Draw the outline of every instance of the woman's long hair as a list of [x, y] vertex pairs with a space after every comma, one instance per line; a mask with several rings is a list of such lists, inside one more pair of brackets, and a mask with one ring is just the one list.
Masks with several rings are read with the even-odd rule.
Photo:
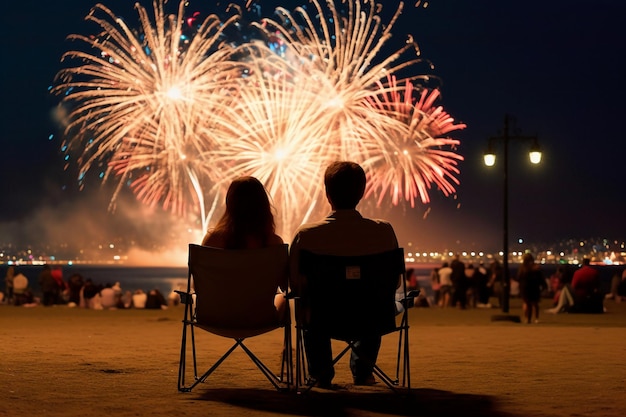
[[246, 248], [248, 240], [258, 241], [262, 246], [266, 246], [271, 236], [275, 235], [275, 224], [271, 206], [267, 192], [262, 183], [254, 177], [246, 176], [233, 180], [227, 192], [226, 199], [226, 210], [211, 232], [223, 237], [226, 249]]

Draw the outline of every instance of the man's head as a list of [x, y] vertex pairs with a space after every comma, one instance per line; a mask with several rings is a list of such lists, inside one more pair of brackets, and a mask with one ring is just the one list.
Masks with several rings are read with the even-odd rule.
[[333, 163], [327, 167], [324, 177], [324, 182], [326, 190], [326, 194], [331, 206], [334, 210], [347, 209], [354, 209], [363, 196], [366, 184], [366, 178], [365, 173], [361, 166], [356, 163], [347, 161], [340, 161]]
[[587, 257], [583, 258], [582, 265], [585, 266], [589, 266], [590, 264], [590, 258], [585, 258]]

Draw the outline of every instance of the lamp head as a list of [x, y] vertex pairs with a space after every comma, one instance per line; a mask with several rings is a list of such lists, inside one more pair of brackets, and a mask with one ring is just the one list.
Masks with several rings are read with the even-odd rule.
[[496, 158], [495, 152], [493, 150], [491, 145], [491, 143], [486, 151], [485, 150], [484, 157], [484, 161], [485, 165], [490, 167], [494, 166]]
[[541, 149], [536, 139], [531, 147], [529, 154], [530, 162], [533, 164], [538, 164], [540, 163], [542, 158], [542, 154]]

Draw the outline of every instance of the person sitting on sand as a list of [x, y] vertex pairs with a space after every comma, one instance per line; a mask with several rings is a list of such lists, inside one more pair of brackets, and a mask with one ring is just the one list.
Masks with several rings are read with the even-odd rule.
[[598, 271], [590, 266], [590, 258], [584, 258], [582, 267], [575, 272], [572, 279], [571, 285], [565, 285], [562, 290], [557, 305], [553, 308], [546, 310], [546, 312], [554, 314], [563, 312], [578, 313], [599, 313], [603, 312], [603, 306], [602, 304], [603, 298], [600, 293], [601, 280]]
[[167, 309], [167, 303], [162, 293], [157, 289], [153, 289], [148, 292], [145, 308], [148, 309]]
[[611, 289], [609, 293], [604, 297], [607, 299], [614, 299], [618, 303], [626, 300], [626, 268], [624, 268], [620, 274], [617, 270], [612, 278], [611, 283]]
[[147, 295], [143, 290], [139, 289], [138, 288], [132, 296], [132, 304], [133, 308], [141, 309], [145, 309], [146, 307], [147, 299]]

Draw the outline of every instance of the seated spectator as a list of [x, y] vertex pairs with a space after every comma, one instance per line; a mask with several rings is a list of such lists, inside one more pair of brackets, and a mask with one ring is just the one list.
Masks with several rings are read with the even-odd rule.
[[[399, 246], [394, 230], [390, 223], [363, 217], [356, 208], [364, 193], [366, 186], [366, 176], [364, 170], [356, 163], [343, 161], [333, 163], [325, 170], [324, 179], [326, 195], [332, 211], [326, 218], [318, 222], [304, 225], [298, 229], [290, 247], [291, 273], [291, 286], [301, 298], [305, 315], [308, 299], [306, 278], [300, 275], [300, 252], [304, 250], [331, 255], [359, 255], [383, 252], [395, 249]], [[304, 334], [304, 346], [308, 361], [309, 374], [313, 383], [322, 388], [330, 388], [335, 374], [330, 336], [322, 327], [310, 327]], [[373, 373], [373, 365], [377, 359], [381, 341], [380, 334], [370, 334], [356, 342], [350, 358], [350, 367], [355, 385], [372, 385], [376, 383]]]
[[622, 270], [621, 275], [618, 270], [612, 278], [611, 283], [611, 288], [610, 293], [606, 294], [605, 298], [610, 299], [614, 299], [618, 303], [622, 301], [626, 301], [626, 268]]
[[51, 269], [51, 274], [55, 281], [56, 282], [57, 290], [56, 300], [53, 302], [56, 304], [66, 304], [69, 300], [69, 296], [68, 287], [66, 283], [63, 279], [63, 275], [61, 267], [56, 267]]
[[601, 313], [604, 311], [603, 302], [603, 297], [600, 292], [601, 281], [598, 271], [590, 266], [590, 259], [584, 258], [582, 267], [574, 272], [571, 285], [565, 285], [562, 290], [557, 305], [553, 308], [545, 311], [555, 314], [563, 312], [576, 313]]
[[161, 292], [157, 289], [153, 289], [148, 292], [145, 308], [148, 309], [167, 309], [167, 302], [165, 298]]
[[115, 292], [111, 284], [107, 283], [104, 288], [100, 292], [101, 302], [103, 309], [113, 309], [117, 308], [117, 302]]
[[85, 282], [81, 274], [75, 273], [69, 277], [67, 286], [69, 291], [68, 303], [74, 303], [73, 306], [79, 306], [81, 301], [80, 294]]
[[19, 306], [28, 303], [27, 297], [29, 299], [31, 295], [32, 297], [32, 293], [29, 289], [29, 282], [27, 277], [20, 272], [16, 271], [15, 275], [13, 279], [13, 297], [14, 305]]
[[43, 298], [42, 302], [44, 306], [50, 306], [56, 303], [58, 298], [59, 290], [57, 280], [53, 277], [51, 267], [45, 263], [38, 279], [39, 286], [43, 294]]
[[549, 287], [552, 299], [553, 299], [553, 306], [557, 305], [562, 289], [564, 285], [564, 267], [561, 265], [559, 265], [554, 273], [550, 276], [549, 281]]
[[180, 295], [175, 291], [184, 291], [183, 285], [179, 284], [174, 288], [173, 288], [168, 296], [168, 306], [170, 306], [174, 307], [179, 305], [181, 300], [180, 299]]
[[80, 305], [84, 308], [95, 309], [102, 309], [102, 306], [100, 292], [100, 287], [94, 283], [91, 278], [87, 278], [83, 287], [81, 291], [82, 293], [81, 301]]
[[141, 309], [145, 309], [146, 307], [147, 299], [147, 295], [143, 290], [139, 289], [135, 291], [135, 292], [132, 296], [132, 304], [133, 308]]
[[115, 304], [117, 308], [124, 308], [123, 302], [122, 301], [122, 297], [123, 293], [120, 282], [115, 282], [115, 283], [112, 287], [112, 288], [114, 292]]
[[130, 290], [126, 290], [123, 294], [121, 298], [121, 303], [122, 307], [120, 308], [131, 308], [133, 305], [133, 295]]

